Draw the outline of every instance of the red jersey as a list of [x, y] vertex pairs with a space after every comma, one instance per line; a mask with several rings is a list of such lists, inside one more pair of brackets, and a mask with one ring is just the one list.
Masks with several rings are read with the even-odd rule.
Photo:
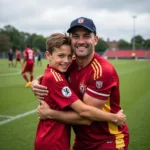
[[[35, 143], [35, 150], [47, 150], [49, 149], [54, 150], [70, 150], [70, 125], [65, 124], [54, 120], [41, 120], [38, 125]], [[69, 87], [68, 81], [65, 78], [65, 77], [64, 73], [61, 73], [59, 72], [55, 69], [49, 66], [48, 66], [44, 74], [43, 80], [42, 81], [42, 85], [46, 86], [47, 87], [49, 92], [48, 96], [46, 96], [44, 100], [45, 100], [52, 109], [59, 110], [66, 110], [66, 107], [73, 103], [74, 101], [78, 100], [78, 98], [72, 91]]]
[[31, 72], [33, 72], [34, 64], [34, 51], [32, 49], [28, 48], [27, 47], [24, 51], [25, 62], [23, 68], [22, 69], [22, 73], [29, 72], [33, 73]]
[[34, 51], [32, 49], [28, 48], [27, 47], [24, 51], [25, 61], [28, 63], [34, 63]]
[[21, 52], [20, 51], [16, 51], [16, 58], [17, 60], [21, 59]]
[[[89, 64], [89, 65], [84, 68], [80, 70], [78, 70], [77, 63], [74, 61], [70, 69], [69, 82], [70, 80], [71, 86], [71, 87], [78, 97], [82, 100], [83, 98], [84, 93], [86, 93], [91, 96], [98, 99], [103, 100], [108, 100], [108, 102], [104, 105], [103, 110], [107, 112], [117, 113], [121, 108], [120, 109], [119, 79], [117, 73], [112, 64], [99, 55], [95, 53], [95, 54], [92, 60]], [[84, 125], [80, 126], [76, 125], [73, 126], [76, 137], [75, 138], [74, 148], [76, 149], [93, 150], [98, 150], [98, 148], [118, 148], [123, 147], [128, 145], [129, 136], [128, 131], [127, 125], [126, 125], [122, 128], [119, 127], [109, 122], [101, 122], [95, 121], [89, 126]]]

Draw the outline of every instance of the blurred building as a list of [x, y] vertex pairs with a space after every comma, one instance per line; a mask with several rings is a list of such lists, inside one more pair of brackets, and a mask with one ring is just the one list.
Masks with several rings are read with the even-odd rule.
[[115, 41], [116, 40], [110, 41], [108, 37], [107, 42], [107, 43], [109, 47], [109, 49], [113, 50], [117, 50], [118, 48], [119, 42]]

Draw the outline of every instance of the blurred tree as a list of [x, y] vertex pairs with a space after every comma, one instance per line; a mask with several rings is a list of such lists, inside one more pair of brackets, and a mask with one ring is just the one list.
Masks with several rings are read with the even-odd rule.
[[135, 38], [135, 48], [137, 49], [141, 49], [145, 48], [144, 45], [145, 41], [143, 37], [140, 35], [138, 35], [134, 37], [131, 39], [131, 45], [133, 42], [133, 38]]
[[118, 48], [121, 49], [131, 49], [131, 47], [130, 43], [129, 43], [126, 41], [122, 39], [120, 40], [119, 41]]
[[9, 37], [10, 41], [12, 44], [12, 48], [14, 49], [19, 48], [21, 43], [20, 40], [20, 32], [14, 27], [10, 25], [6, 25], [5, 27], [4, 25], [4, 30], [3, 30], [5, 34]]
[[[39, 48], [41, 51], [45, 51], [45, 47], [46, 39], [44, 36], [35, 34], [36, 33], [31, 34], [26, 32], [21, 32], [19, 31], [14, 27], [10, 25], [7, 25], [3, 27], [5, 28], [0, 28], [0, 46], [1, 46], [0, 50], [7, 50], [11, 47], [12, 47], [14, 51], [17, 48], [21, 50], [24, 50], [27, 44], [30, 44], [31, 47], [35, 49], [35, 50]], [[136, 49], [150, 49], [150, 39], [145, 40], [142, 36], [138, 35], [136, 36], [135, 37], [135, 45]], [[98, 43], [96, 46], [96, 51], [100, 53], [102, 53], [107, 49], [109, 48], [108, 44], [101, 38], [99, 38]], [[119, 49], [132, 49], [132, 46], [133, 38], [132, 38], [130, 43], [122, 39], [119, 40]]]
[[150, 50], [150, 39], [147, 39], [146, 41], [145, 39], [144, 46], [146, 50]]
[[45, 51], [46, 47], [46, 38], [45, 38], [41, 35], [37, 36], [36, 36], [33, 41], [34, 48], [35, 46], [38, 50], [38, 47], [41, 51]]
[[34, 39], [38, 36], [34, 33], [32, 34], [26, 34], [25, 39], [25, 45], [28, 44], [29, 44], [31, 48], [34, 47], [35, 47], [33, 43], [34, 43]]
[[100, 52], [104, 52], [107, 48], [108, 49], [109, 46], [108, 45], [102, 38], [99, 38], [98, 42], [95, 49], [97, 50], [95, 51], [102, 53]]
[[8, 36], [4, 34], [0, 33], [0, 51], [7, 51], [12, 47], [12, 43], [10, 41]]

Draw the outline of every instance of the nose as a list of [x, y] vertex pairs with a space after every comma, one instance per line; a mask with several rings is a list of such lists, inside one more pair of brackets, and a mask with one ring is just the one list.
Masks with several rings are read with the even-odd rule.
[[64, 57], [64, 62], [69, 63], [69, 57]]
[[83, 37], [81, 36], [80, 38], [79, 36], [78, 43], [82, 43], [80, 44], [85, 43], [85, 41]]

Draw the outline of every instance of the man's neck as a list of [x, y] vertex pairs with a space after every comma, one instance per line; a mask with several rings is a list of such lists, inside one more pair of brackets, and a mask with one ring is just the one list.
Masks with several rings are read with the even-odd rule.
[[79, 70], [84, 68], [85, 67], [90, 63], [94, 56], [94, 54], [95, 52], [91, 53], [89, 56], [85, 57], [76, 57], [76, 61], [78, 65], [78, 68]]

